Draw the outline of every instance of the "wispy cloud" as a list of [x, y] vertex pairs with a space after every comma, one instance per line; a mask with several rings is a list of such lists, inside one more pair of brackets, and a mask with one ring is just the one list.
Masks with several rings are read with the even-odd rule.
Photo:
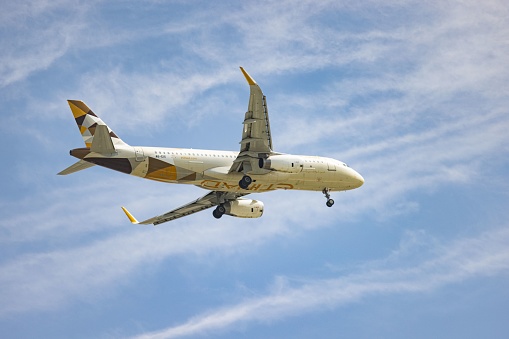
[[[119, 206], [125, 204], [141, 215], [164, 212], [197, 197], [202, 191], [192, 187], [173, 190], [170, 197], [163, 187], [155, 189], [149, 184], [141, 186], [133, 185], [131, 177], [124, 180], [112, 180], [107, 185], [101, 180], [88, 184], [79, 182], [66, 188], [38, 196], [39, 205], [30, 200], [25, 206], [26, 212], [22, 215], [14, 210], [6, 215], [0, 229], [2, 236], [2, 251], [7, 252], [15, 248], [17, 254], [0, 262], [0, 288], [1, 316], [32, 311], [57, 309], [77, 300], [87, 300], [103, 294], [120, 281], [129, 281], [128, 276], [135, 277], [139, 272], [140, 267], [156, 266], [165, 259], [181, 255], [202, 256], [212, 251], [226, 255], [240, 251], [247, 246], [252, 248], [288, 231], [287, 227], [275, 214], [260, 224], [253, 220], [242, 220], [226, 217], [217, 222], [208, 211], [162, 227], [147, 227], [131, 225], [122, 213]], [[1, 203], [7, 209], [11, 209], [13, 204]], [[267, 198], [276, 202], [277, 198]]]
[[393, 294], [430, 292], [446, 285], [486, 276], [505, 274], [509, 271], [509, 231], [505, 228], [483, 234], [479, 237], [463, 239], [447, 244], [438, 245], [429, 250], [436, 253], [431, 259], [425, 260], [410, 268], [393, 267], [388, 269], [381, 267], [373, 267], [365, 271], [329, 279], [310, 280], [297, 286], [292, 286], [290, 282], [280, 276], [276, 282], [277, 290], [266, 295], [248, 299], [238, 304], [214, 310], [192, 318], [185, 323], [158, 331], [146, 333], [133, 337], [139, 339], [155, 339], [172, 338], [203, 334], [215, 330], [236, 328], [239, 324], [271, 322], [311, 312], [321, 311], [339, 307], [374, 296], [385, 296]]
[[[216, 93], [212, 104], [205, 92], [233, 81], [241, 83], [242, 79], [237, 70], [238, 65], [255, 66], [254, 75], [258, 79], [270, 74], [272, 79], [283, 72], [309, 72], [331, 67], [342, 79], [334, 79], [309, 96], [268, 92], [270, 109], [282, 120], [291, 117], [292, 124], [278, 136], [276, 144], [284, 150], [329, 138], [340, 131], [341, 135], [359, 134], [359, 129], [350, 128], [356, 124], [375, 136], [383, 137], [400, 129], [413, 127], [416, 121], [440, 119], [455, 116], [468, 108], [470, 114], [481, 114], [472, 110], [472, 103], [482, 109], [485, 102], [496, 97], [500, 107], [507, 107], [501, 88], [506, 87], [507, 70], [505, 56], [509, 47], [503, 42], [509, 28], [502, 19], [504, 11], [497, 2], [482, 6], [472, 2], [465, 6], [444, 6], [439, 3], [424, 8], [428, 20], [405, 21], [402, 17], [386, 26], [369, 25], [360, 32], [346, 25], [336, 30], [316, 19], [331, 11], [346, 21], [350, 11], [367, 20], [379, 14], [379, 8], [371, 13], [369, 5], [349, 6], [330, 3], [315, 4], [301, 1], [298, 6], [269, 2], [263, 5], [265, 14], [261, 19], [271, 24], [255, 23], [260, 28], [254, 31], [251, 13], [256, 10], [248, 5], [234, 7], [227, 12], [222, 8], [209, 8], [210, 12], [194, 12], [189, 15], [200, 18], [190, 27], [177, 19], [161, 32], [153, 30], [152, 34], [165, 34], [180, 42], [189, 54], [203, 57], [204, 67], [193, 67], [196, 62], [187, 62], [170, 56], [160, 61], [158, 67], [144, 65], [142, 73], [121, 66], [106, 70], [101, 68], [83, 75], [73, 92], [91, 101], [103, 111], [113, 114], [128, 114], [130, 123], [135, 126], [142, 121], [147, 125], [156, 125], [184, 114], [183, 108], [194, 112], [208, 106], [207, 115], [231, 110], [232, 99], [222, 105], [224, 94]], [[225, 45], [220, 32], [233, 25], [239, 40]], [[385, 74], [374, 74], [369, 71], [384, 66]], [[387, 13], [392, 13], [389, 9], [403, 4], [399, 1], [394, 4], [387, 4]], [[359, 70], [352, 79], [349, 69]], [[318, 113], [327, 115], [327, 120], [317, 118]], [[297, 132], [302, 137], [293, 138]], [[383, 123], [384, 130], [377, 128]]]
[[[0, 33], [4, 36], [9, 36], [9, 39], [2, 39], [0, 43], [0, 88], [4, 87], [24, 79], [34, 72], [46, 69], [69, 51], [69, 47], [77, 44], [77, 33], [81, 31], [85, 25], [82, 19], [87, 10], [88, 6], [82, 5], [74, 1], [63, 0], [61, 1], [18, 1], [7, 4], [1, 15]], [[72, 20], [64, 20], [70, 18]]]
[[[96, 235], [93, 241], [67, 248], [60, 246], [56, 249], [32, 253], [28, 252], [1, 264], [0, 283], [2, 308], [0, 312], [3, 316], [15, 313], [59, 308], [74, 300], [84, 300], [108, 290], [126, 277], [135, 275], [141, 264], [155, 266], [168, 257], [179, 255], [202, 255], [213, 250], [223, 253], [240, 250], [245, 245], [253, 246], [285, 231], [275, 225], [268, 227], [245, 229], [232, 219], [223, 220], [215, 226], [204, 220], [211, 218], [207, 213], [186, 223], [164, 228], [137, 228], [124, 221], [125, 232], [118, 231], [112, 236], [106, 236], [101, 239]], [[65, 227], [82, 227], [84, 223], [77, 221], [68, 223]], [[54, 230], [57, 236], [59, 230]]]
[[[173, 119], [183, 116], [191, 121], [197, 118], [188, 113], [182, 113], [182, 109], [186, 105], [186, 111], [196, 112], [198, 116], [200, 112], [193, 108], [193, 98], [203, 95], [205, 91], [223, 84], [232, 78], [233, 71], [240, 74], [235, 67], [224, 73], [217, 72], [201, 74], [197, 73], [183, 73], [176, 71], [166, 70], [162, 72], [158, 71], [146, 74], [126, 73], [119, 69], [89, 74], [84, 77], [82, 86], [77, 89], [74, 95], [89, 101], [97, 107], [96, 111], [103, 112], [108, 112], [112, 124], [121, 122], [128, 127], [135, 127], [142, 123], [147, 126], [160, 124], [164, 119]], [[228, 98], [226, 96], [224, 102], [216, 102], [212, 109], [208, 107], [208, 112], [215, 112], [219, 110], [227, 111]]]

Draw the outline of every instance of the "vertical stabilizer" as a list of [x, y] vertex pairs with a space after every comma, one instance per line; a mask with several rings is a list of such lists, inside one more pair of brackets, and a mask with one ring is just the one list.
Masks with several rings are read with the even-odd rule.
[[[78, 100], [67, 100], [70, 107], [81, 134], [85, 143], [86, 147], [91, 148], [94, 138], [98, 126], [106, 126], [108, 134], [111, 138], [112, 143], [115, 145], [126, 145], [102, 120], [83, 102]], [[99, 130], [103, 131], [103, 127]]]

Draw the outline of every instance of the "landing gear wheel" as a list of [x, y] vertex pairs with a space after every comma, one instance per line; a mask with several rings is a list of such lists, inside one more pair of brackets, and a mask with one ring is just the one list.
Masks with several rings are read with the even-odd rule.
[[226, 211], [224, 206], [223, 205], [219, 205], [215, 210], [214, 208], [213, 215], [216, 219], [220, 219]]
[[220, 219], [222, 216], [222, 214], [218, 213], [219, 212], [215, 209], [213, 212], [213, 216], [217, 219]]
[[327, 200], [326, 204], [328, 207], [332, 207], [334, 204], [334, 200], [330, 198], [330, 189], [328, 188], [324, 188], [322, 191], [322, 192], [325, 196]]
[[326, 204], [328, 207], [332, 207], [334, 204], [334, 200], [332, 199], [328, 199], [326, 203]]
[[252, 183], [252, 178], [246, 175], [245, 174], [239, 182], [239, 186], [243, 189], [247, 190], [249, 185]]

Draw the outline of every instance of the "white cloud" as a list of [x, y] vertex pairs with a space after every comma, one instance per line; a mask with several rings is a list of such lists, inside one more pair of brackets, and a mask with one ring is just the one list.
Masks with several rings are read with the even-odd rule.
[[[30, 245], [26, 251], [19, 250], [17, 255], [0, 263], [1, 316], [30, 311], [57, 309], [74, 300], [88, 300], [108, 291], [111, 286], [117, 286], [119, 281], [129, 281], [128, 276], [135, 277], [141, 267], [154, 266], [170, 257], [180, 255], [203, 255], [212, 251], [225, 254], [242, 250], [248, 245], [253, 248], [269, 239], [287, 232], [286, 226], [278, 221], [276, 212], [261, 225], [256, 219], [247, 221], [229, 217], [216, 221], [208, 211], [179, 221], [157, 227], [148, 227], [131, 225], [113, 201], [119, 201], [120, 196], [133, 211], [148, 213], [162, 213], [200, 195], [202, 191], [191, 187], [186, 190], [173, 189], [173, 198], [168, 200], [168, 191], [161, 190], [153, 191], [144, 186], [136, 188], [136, 194], [129, 183], [113, 179], [107, 186], [101, 180], [86, 187], [80, 182], [66, 190], [58, 190], [42, 198], [40, 205], [27, 207], [24, 215], [7, 215], [2, 227], [4, 251], [14, 245]], [[30, 250], [40, 246], [41, 250]]]
[[[117, 68], [110, 71], [87, 74], [83, 79], [82, 84], [74, 95], [86, 100], [95, 112], [101, 116], [112, 117], [107, 121], [111, 121], [112, 126], [122, 124], [133, 128], [143, 124], [148, 127], [160, 124], [165, 118], [173, 120], [179, 118], [192, 121], [196, 118], [193, 107], [193, 99], [202, 95], [206, 90], [225, 83], [231, 76], [233, 72], [238, 72], [237, 77], [241, 74], [236, 68], [223, 73], [215, 71], [211, 74], [202, 74], [198, 73], [184, 74], [174, 71], [157, 72], [145, 74], [126, 73]], [[214, 105], [207, 110], [214, 112], [219, 110], [228, 111], [224, 103], [216, 100]], [[185, 109], [193, 113], [180, 113], [184, 105], [189, 106]], [[228, 98], [224, 97], [224, 102], [228, 102]]]
[[286, 283], [282, 283], [280, 276], [276, 282], [278, 287], [275, 291], [264, 296], [254, 297], [235, 305], [214, 310], [192, 318], [187, 322], [158, 331], [146, 333], [133, 337], [139, 339], [153, 339], [172, 338], [203, 334], [215, 330], [232, 328], [237, 325], [253, 322], [272, 322], [292, 316], [335, 308], [376, 295], [383, 296], [400, 293], [417, 293], [433, 291], [445, 285], [457, 283], [467, 280], [494, 275], [506, 274], [509, 269], [509, 230], [505, 228], [497, 231], [492, 231], [475, 238], [461, 239], [449, 244], [438, 245], [430, 250], [438, 253], [430, 259], [425, 260], [411, 268], [394, 268], [372, 267], [362, 272], [342, 276], [333, 279], [311, 280], [297, 287], [293, 287]]
[[[86, 74], [75, 91], [78, 96], [92, 99], [91, 104], [111, 114], [127, 114], [130, 118], [126, 123], [136, 125], [142, 121], [147, 125], [158, 125], [167, 118], [174, 119], [184, 106], [192, 112], [195, 101], [200, 109], [209, 105], [211, 112], [225, 112], [232, 105], [221, 104], [227, 94], [215, 93], [213, 101], [206, 98], [195, 100], [196, 96], [204, 96], [205, 91], [235, 80], [240, 84], [242, 79], [237, 69], [238, 64], [248, 63], [256, 66], [254, 75], [263, 79], [264, 72], [274, 77], [284, 71], [320, 70], [326, 67], [371, 69], [385, 65], [387, 74], [367, 74], [327, 84], [322, 92], [306, 97], [284, 96], [280, 93], [268, 93], [271, 111], [279, 114], [281, 123], [291, 115], [292, 123], [287, 130], [277, 136], [275, 142], [284, 151], [309, 142], [316, 142], [334, 135], [358, 135], [362, 132], [385, 137], [389, 133], [398, 133], [397, 129], [409, 127], [416, 122], [465, 115], [462, 111], [468, 109], [469, 116], [482, 113], [469, 110], [470, 101], [464, 98], [472, 95], [481, 110], [486, 100], [497, 96], [500, 107], [507, 107], [506, 98], [500, 94], [507, 76], [505, 57], [508, 46], [500, 43], [501, 39], [509, 33], [509, 28], [495, 11], [497, 4], [486, 7], [469, 3], [470, 10], [459, 10], [455, 7], [431, 6], [432, 20], [409, 23], [402, 20], [388, 27], [374, 27], [365, 32], [336, 31], [328, 26], [325, 32], [319, 22], [312, 19], [331, 10], [341, 16], [341, 10], [349, 11], [357, 10], [369, 17], [374, 14], [362, 12], [370, 6], [356, 8], [322, 4], [302, 3], [288, 11], [287, 4], [269, 3], [262, 19], [273, 25], [257, 24], [267, 30], [264, 34], [252, 29], [252, 8], [248, 6], [218, 16], [214, 10], [209, 14], [198, 12], [197, 17], [206, 16], [207, 31], [193, 38], [196, 46], [189, 46], [187, 36], [199, 28], [172, 30], [166, 33], [176, 37], [195, 55], [217, 54], [217, 58], [203, 57], [212, 71], [202, 72], [206, 67], [195, 69], [176, 60], [179, 70], [174, 70], [170, 62], [165, 59], [163, 68], [157, 68], [147, 73], [139, 73], [117, 68], [108, 71], [100, 70]], [[218, 33], [227, 25], [235, 26], [241, 38], [232, 45], [222, 43]], [[390, 99], [372, 100], [382, 94], [389, 94]], [[328, 115], [327, 119], [317, 119], [317, 112]], [[299, 41], [298, 47], [288, 42]], [[370, 55], [362, 59], [358, 54]], [[365, 128], [361, 132], [355, 125]], [[293, 138], [296, 132], [301, 138]], [[180, 26], [178, 21], [171, 26]], [[375, 128], [382, 125], [384, 129]]]
[[2, 39], [0, 43], [0, 88], [4, 87], [25, 79], [34, 72], [47, 69], [57, 60], [66, 54], [71, 46], [79, 45], [78, 33], [86, 26], [82, 19], [88, 7], [74, 1], [63, 0], [61, 1], [19, 1], [6, 3], [7, 8], [3, 8], [0, 21], [0, 32], [5, 36], [9, 36], [9, 39]]

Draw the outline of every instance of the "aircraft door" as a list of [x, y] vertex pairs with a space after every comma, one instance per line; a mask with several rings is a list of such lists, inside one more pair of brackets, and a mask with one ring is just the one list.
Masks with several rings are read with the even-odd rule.
[[336, 171], [336, 167], [334, 163], [328, 162], [327, 163], [328, 167], [328, 171]]
[[138, 161], [143, 161], [144, 159], [144, 155], [143, 148], [136, 147], [134, 148], [135, 152], [135, 160]]

